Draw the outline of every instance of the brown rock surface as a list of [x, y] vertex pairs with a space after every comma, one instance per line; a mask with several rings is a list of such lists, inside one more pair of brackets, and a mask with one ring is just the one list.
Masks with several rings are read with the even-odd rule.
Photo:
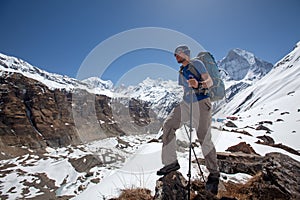
[[[77, 89], [70, 92], [63, 89], [50, 89], [45, 85], [38, 81], [26, 77], [19, 73], [3, 72], [0, 78], [0, 146], [2, 150], [6, 146], [20, 147], [25, 146], [34, 149], [46, 148], [46, 146], [55, 147], [61, 147], [82, 142], [114, 136], [129, 134], [142, 134], [150, 130], [148, 124], [152, 123], [152, 131], [160, 125], [156, 123], [154, 118], [150, 118], [149, 113], [150, 112], [147, 104], [136, 100], [131, 101], [130, 108], [123, 106], [122, 109], [130, 109], [130, 115], [124, 115], [113, 112], [111, 105], [111, 98], [103, 95], [99, 95], [91, 94], [84, 90]], [[125, 122], [121, 124], [118, 118]], [[144, 129], [137, 129], [145, 125]]]

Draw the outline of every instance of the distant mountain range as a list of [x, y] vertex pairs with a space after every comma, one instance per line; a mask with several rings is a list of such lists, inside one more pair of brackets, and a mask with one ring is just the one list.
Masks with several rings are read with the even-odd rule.
[[[150, 103], [150, 106], [160, 119], [164, 119], [176, 104], [181, 101], [182, 95], [182, 88], [178, 85], [176, 81], [157, 80], [147, 79], [135, 86], [114, 88], [113, 84], [110, 80], [106, 81], [96, 77], [91, 77], [87, 79], [80, 81], [76, 79], [61, 75], [47, 72], [31, 65], [28, 63], [20, 59], [0, 54], [0, 69], [4, 71], [11, 72], [20, 73], [27, 77], [38, 81], [46, 85], [50, 89], [63, 89], [71, 92], [77, 89], [82, 89], [94, 94], [102, 94], [112, 98], [119, 97], [123, 97], [123, 103], [129, 103], [124, 98], [130, 99], [131, 98], [142, 100]], [[218, 64], [226, 84], [227, 90], [227, 100], [231, 100], [238, 92], [253, 84], [256, 81], [260, 79], [272, 69], [273, 65], [256, 57], [254, 54], [240, 49], [233, 49], [228, 54], [228, 55], [218, 62]]]
[[[234, 49], [229, 52], [227, 56], [220, 61], [217, 62], [226, 85], [226, 102], [230, 101], [237, 93], [244, 89], [253, 84], [264, 76], [272, 69], [273, 65], [256, 57], [254, 54], [240, 49]], [[133, 98], [140, 99], [144, 101], [149, 101], [152, 108], [158, 115], [162, 119], [166, 117], [173, 107], [175, 105], [181, 101], [182, 97], [182, 87], [178, 85], [176, 81], [151, 80], [152, 79], [148, 78], [137, 86], [131, 86], [126, 89], [124, 88], [121, 90], [116, 90], [120, 93]], [[225, 101], [221, 101], [215, 105], [215, 113], [222, 105]]]

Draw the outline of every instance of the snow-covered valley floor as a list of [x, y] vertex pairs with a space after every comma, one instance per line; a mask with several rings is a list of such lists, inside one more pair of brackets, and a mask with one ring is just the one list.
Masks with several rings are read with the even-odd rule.
[[[32, 151], [28, 154], [11, 159], [1, 160], [0, 191], [1, 199], [8, 199], [48, 197], [63, 196], [76, 199], [86, 199], [90, 198], [101, 199], [105, 199], [117, 196], [122, 189], [142, 187], [147, 188], [154, 192], [156, 181], [159, 177], [156, 175], [156, 171], [162, 167], [160, 155], [162, 144], [161, 142], [148, 142], [155, 138], [157, 134], [148, 134], [150, 135], [128, 136], [109, 138], [78, 146], [71, 146], [57, 149], [47, 148], [43, 154]], [[231, 128], [224, 125], [227, 121], [219, 122], [213, 122], [213, 126], [212, 133], [217, 152], [225, 152], [228, 147], [235, 145], [243, 141], [252, 146], [255, 151], [262, 156], [270, 152], [280, 152], [300, 161], [300, 156], [290, 153], [283, 149], [255, 143], [259, 140], [257, 136], [267, 135], [273, 138], [276, 143], [281, 143], [298, 151], [299, 153], [299, 144], [297, 143], [299, 136], [300, 111], [296, 109], [283, 110], [274, 108], [270, 105], [259, 109], [261, 111], [254, 110], [239, 116], [237, 120], [233, 121], [237, 128]], [[179, 162], [181, 166], [180, 171], [185, 177], [188, 171], [188, 148], [180, 145], [177, 150]], [[222, 181], [230, 181], [244, 183], [252, 177], [247, 174], [224, 174], [223, 172], [221, 177]], [[188, 142], [188, 138], [183, 127], [176, 132], [177, 140]], [[192, 174], [192, 179], [201, 179], [197, 164], [193, 163]], [[262, 124], [270, 129], [272, 132], [268, 134], [266, 130], [256, 130], [257, 127]], [[203, 158], [201, 151], [199, 147], [194, 147], [198, 158]], [[206, 177], [208, 172], [203, 164], [201, 168]], [[242, 130], [250, 134], [250, 135], [241, 134]]]

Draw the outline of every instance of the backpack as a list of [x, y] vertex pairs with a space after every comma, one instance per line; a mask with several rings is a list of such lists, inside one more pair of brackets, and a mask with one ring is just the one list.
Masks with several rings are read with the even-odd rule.
[[[192, 59], [191, 61], [195, 60], [196, 59], [202, 61], [208, 72], [213, 82], [213, 86], [210, 88], [208, 90], [210, 97], [210, 98], [212, 102], [216, 101], [221, 100], [225, 97], [225, 86], [223, 81], [221, 78], [220, 72], [215, 60], [213, 56], [208, 52], [200, 52], [197, 56], [197, 57]], [[198, 76], [200, 79], [201, 80], [200, 74], [199, 73], [192, 64], [189, 66], [193, 66], [189, 69], [193, 74]]]

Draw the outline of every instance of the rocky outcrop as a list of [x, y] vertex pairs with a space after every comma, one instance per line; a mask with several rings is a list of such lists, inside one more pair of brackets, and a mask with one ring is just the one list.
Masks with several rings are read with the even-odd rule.
[[78, 140], [71, 115], [71, 94], [69, 94], [65, 91], [55, 90], [50, 90], [44, 85], [37, 81], [28, 78], [19, 73], [7, 74], [0, 77], [1, 89], [0, 98], [1, 96], [0, 111], [0, 143], [10, 146], [27, 146], [31, 148], [38, 148], [47, 146], [51, 146], [55, 147], [60, 146], [67, 145], [71, 143], [76, 143]]
[[245, 173], [247, 174], [254, 175], [259, 172], [262, 168], [262, 159], [263, 157], [253, 154], [247, 154], [239, 152], [237, 153], [219, 153], [217, 154], [219, 169], [220, 167], [220, 171], [228, 174]]
[[80, 158], [69, 158], [69, 161], [73, 167], [74, 167], [77, 172], [84, 172], [89, 173], [91, 168], [96, 167], [94, 166], [99, 166], [99, 167], [104, 165], [102, 161], [100, 159], [93, 155], [87, 155]]
[[253, 148], [250, 146], [252, 145], [250, 145], [245, 142], [241, 142], [238, 144], [230, 147], [225, 151], [236, 152], [242, 152], [248, 154], [253, 154], [260, 155], [258, 154], [257, 154]]
[[[286, 155], [279, 153], [270, 153], [263, 157], [254, 154], [236, 153], [218, 153], [218, 159], [220, 170], [221, 172], [229, 174], [240, 173], [246, 173], [254, 176], [245, 184], [241, 184], [230, 182], [221, 182], [223, 189], [219, 189], [219, 192], [217, 196], [213, 196], [212, 194], [205, 191], [204, 183], [198, 180], [192, 180], [191, 187], [191, 199], [271, 199], [283, 199], [281, 200], [291, 199], [295, 200], [300, 198], [300, 190], [299, 186], [300, 178], [300, 163]], [[176, 171], [168, 174], [158, 180], [156, 186], [154, 199], [186, 199], [187, 191], [186, 187], [187, 183], [186, 179], [182, 175], [182, 174]], [[221, 176], [226, 180], [225, 174]]]
[[274, 139], [273, 138], [269, 136], [264, 135], [262, 136], [257, 136], [258, 139], [261, 139], [256, 142], [258, 144], [260, 144], [265, 145], [273, 147], [282, 149], [290, 153], [300, 156], [300, 152], [292, 148], [280, 143], [279, 144], [275, 143]]
[[180, 172], [174, 171], [170, 173], [157, 180], [155, 189], [155, 193], [154, 200], [158, 200], [169, 199], [171, 200], [182, 199], [182, 200], [187, 199], [188, 192], [187, 187], [187, 182], [186, 180]]
[[221, 171], [229, 174], [234, 173], [245, 173], [253, 175], [253, 178], [249, 180], [246, 184], [236, 189], [235, 194], [240, 193], [238, 194], [246, 196], [241, 199], [299, 199], [300, 195], [300, 190], [299, 186], [300, 178], [300, 163], [288, 156], [283, 154], [277, 153], [270, 153], [263, 157], [255, 155], [239, 154], [224, 154], [218, 155], [219, 166]]
[[[77, 89], [70, 91], [63, 89], [50, 89], [39, 81], [26, 77], [20, 73], [2, 72], [0, 79], [0, 147], [2, 150], [6, 146], [20, 147], [25, 146], [34, 149], [39, 149], [47, 146], [54, 147], [60, 147], [87, 141], [126, 134], [138, 134], [145, 133], [145, 129], [149, 129], [148, 124], [153, 123], [152, 128], [160, 127], [155, 121], [155, 116], [150, 117], [149, 110], [146, 103], [136, 100], [131, 101], [130, 108], [123, 106], [123, 109], [129, 110], [131, 114], [125, 115], [119, 115], [114, 112], [111, 106], [111, 98], [104, 95], [97, 95], [89, 93], [85, 90]], [[133, 124], [139, 127], [145, 126], [144, 131], [132, 131]], [[125, 123], [120, 124], [116, 117], [121, 117]]]

